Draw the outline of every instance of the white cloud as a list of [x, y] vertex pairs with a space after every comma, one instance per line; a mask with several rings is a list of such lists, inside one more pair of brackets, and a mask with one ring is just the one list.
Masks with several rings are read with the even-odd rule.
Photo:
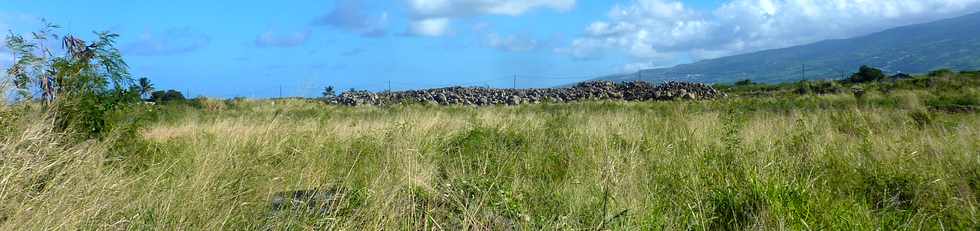
[[211, 40], [209, 36], [201, 32], [186, 27], [184, 28], [171, 28], [161, 33], [155, 34], [147, 32], [141, 35], [137, 40], [127, 44], [122, 47], [122, 52], [127, 55], [147, 56], [170, 55], [187, 53], [199, 50], [209, 45]]
[[512, 52], [521, 52], [530, 51], [536, 49], [539, 45], [539, 41], [534, 39], [521, 36], [510, 35], [506, 36], [502, 36], [495, 33], [491, 33], [487, 35], [487, 44], [489, 47], [503, 51]]
[[[582, 37], [573, 40], [569, 46], [555, 51], [577, 58], [586, 58], [601, 55], [600, 51], [610, 49], [623, 52], [642, 63], [657, 60], [652, 66], [672, 65], [686, 60], [661, 58], [667, 56], [703, 59], [748, 52], [803, 44], [822, 40], [858, 36], [898, 26], [930, 21], [969, 13], [980, 8], [980, 0], [834, 0], [822, 1], [800, 0], [732, 0], [711, 11], [702, 11], [689, 8], [679, 1], [667, 0], [636, 0], [627, 5], [616, 5], [609, 11], [607, 20], [593, 22], [585, 28]], [[640, 67], [634, 63], [631, 67]]]
[[637, 62], [633, 63], [630, 63], [623, 66], [622, 71], [627, 73], [630, 72], [635, 72], [641, 70], [653, 68], [656, 68], [657, 66], [651, 62]]
[[602, 41], [598, 40], [580, 38], [572, 40], [571, 46], [567, 47], [555, 48], [554, 51], [560, 54], [565, 54], [577, 59], [593, 59], [601, 56], [601, 49], [604, 45]]
[[[547, 8], [562, 11], [566, 11], [572, 9], [575, 5], [575, 0], [406, 0], [413, 19], [409, 28], [409, 34], [424, 36], [442, 36], [447, 34], [448, 28], [451, 20], [455, 18], [476, 16], [477, 15], [497, 15], [518, 16], [536, 8]], [[440, 33], [418, 33], [420, 32], [442, 32]]]
[[305, 30], [305, 31], [282, 34], [277, 33], [272, 31], [265, 32], [257, 37], [255, 41], [255, 44], [260, 47], [292, 47], [299, 46], [305, 43], [310, 38], [311, 34], [311, 30]]
[[424, 18], [426, 19], [416, 20], [411, 22], [409, 28], [409, 33], [413, 35], [433, 37], [437, 37], [441, 36], [446, 35], [449, 29], [449, 18]]
[[373, 12], [365, 6], [363, 2], [359, 0], [341, 0], [336, 2], [333, 10], [313, 21], [313, 25], [328, 26], [348, 31], [359, 34], [365, 37], [383, 37], [387, 35], [388, 17], [388, 13], [384, 11], [380, 12]]

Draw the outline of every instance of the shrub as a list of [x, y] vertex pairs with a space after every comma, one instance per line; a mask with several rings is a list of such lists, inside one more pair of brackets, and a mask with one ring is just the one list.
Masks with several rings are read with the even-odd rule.
[[922, 129], [933, 122], [933, 118], [931, 114], [930, 115], [928, 111], [920, 110], [915, 110], [917, 111], [910, 112], [909, 115], [913, 122], [916, 126], [917, 128]]
[[880, 81], [886, 77], [880, 69], [874, 68], [864, 65], [860, 67], [858, 72], [853, 74], [850, 78], [846, 79], [847, 82], [856, 83], [860, 83]]
[[933, 77], [939, 77], [946, 76], [950, 76], [955, 74], [955, 72], [950, 69], [938, 69], [940, 70], [935, 70], [930, 72], [928, 75], [928, 76]]
[[806, 81], [799, 82], [797, 87], [794, 91], [798, 94], [828, 94], [837, 94], [843, 92], [843, 87], [838, 83], [834, 81], [816, 81], [814, 82]]
[[908, 74], [903, 73], [899, 73], [894, 75], [893, 75], [889, 77], [890, 79], [894, 80], [909, 79], [914, 77]]
[[975, 92], [947, 92], [926, 100], [925, 104], [930, 108], [934, 110], [937, 110], [953, 112], [968, 112], [977, 110], [980, 106], [980, 95]]
[[741, 80], [734, 83], [735, 86], [744, 86], [757, 84], [752, 81], [753, 80], [747, 79], [743, 79], [745, 80]]
[[129, 74], [127, 65], [114, 45], [118, 35], [107, 32], [96, 32], [97, 38], [91, 43], [70, 35], [60, 38], [65, 52], [64, 56], [55, 56], [45, 45], [51, 43], [50, 39], [59, 39], [54, 30], [60, 27], [45, 22], [45, 27], [39, 31], [32, 33], [31, 39], [25, 39], [23, 35], [11, 34], [6, 39], [6, 45], [13, 53], [17, 61], [7, 70], [7, 74], [13, 77], [15, 86], [21, 94], [21, 100], [27, 101], [32, 99], [32, 88], [41, 94], [42, 103], [55, 117], [56, 128], [63, 130], [72, 129], [90, 136], [101, 135], [106, 129], [108, 113], [139, 101], [139, 96], [136, 92]]
[[852, 93], [855, 97], [856, 98], [860, 100], [864, 98], [865, 93], [866, 93], [864, 89], [860, 87], [852, 87], [851, 90]]
[[332, 86], [327, 86], [326, 88], [325, 86], [323, 93], [322, 91], [322, 96], [325, 98], [332, 98], [337, 96], [335, 95], [337, 95], [334, 87]]
[[193, 99], [189, 101], [191, 106], [195, 108], [203, 110], [209, 112], [214, 112], [226, 110], [228, 105], [226, 101], [218, 99], [213, 99], [206, 97], [201, 96]]
[[56, 105], [58, 116], [56, 121], [59, 128], [73, 128], [75, 131], [84, 133], [90, 136], [99, 136], [103, 135], [110, 130], [109, 124], [110, 120], [109, 115], [115, 111], [119, 110], [123, 110], [139, 100], [138, 92], [123, 90], [115, 90], [107, 92], [93, 93], [79, 95], [71, 100], [59, 100]]
[[837, 94], [843, 92], [842, 86], [838, 83], [834, 81], [818, 81], [811, 85], [813, 91], [817, 94]]
[[895, 90], [897, 86], [897, 84], [889, 82], [884, 82], [876, 85], [878, 90], [883, 93], [885, 94], [889, 94]]
[[800, 95], [805, 95], [810, 93], [812, 87], [810, 82], [808, 81], [802, 81], [800, 82], [799, 82], [795, 92]]
[[168, 90], [164, 91], [155, 91], [150, 94], [150, 102], [162, 103], [178, 101], [186, 101], [185, 96], [181, 92], [174, 90]]

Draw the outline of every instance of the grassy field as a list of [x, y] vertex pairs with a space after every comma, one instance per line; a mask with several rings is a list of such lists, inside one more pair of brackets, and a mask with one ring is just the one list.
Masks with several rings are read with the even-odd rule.
[[[886, 93], [870, 92], [859, 99], [849, 93], [775, 97], [739, 97], [703, 102], [597, 102], [473, 108], [412, 105], [389, 107], [336, 107], [313, 101], [200, 100], [195, 103], [137, 107], [120, 116], [112, 133], [103, 139], [72, 142], [72, 135], [53, 129], [47, 115], [29, 105], [7, 106], [0, 110], [0, 230], [63, 229], [359, 229], [492, 230], [513, 229], [716, 230], [720, 229], [813, 230], [977, 230], [980, 226], [980, 118], [975, 111], [937, 110], [945, 101], [967, 100], [978, 95], [978, 87], [960, 88], [960, 98], [947, 100], [938, 89], [900, 89]], [[339, 202], [327, 213], [303, 210], [272, 210], [269, 199], [277, 192], [315, 188], [338, 190]]]

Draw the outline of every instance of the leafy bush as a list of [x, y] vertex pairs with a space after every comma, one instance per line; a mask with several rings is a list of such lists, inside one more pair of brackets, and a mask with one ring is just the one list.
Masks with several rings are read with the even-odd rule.
[[76, 129], [75, 131], [87, 134], [91, 137], [104, 135], [109, 129], [110, 119], [108, 115], [114, 111], [126, 109], [135, 102], [138, 102], [138, 93], [133, 91], [121, 90], [113, 90], [108, 92], [92, 93], [79, 95], [72, 100], [59, 100], [57, 105], [59, 116], [57, 121], [59, 127]]
[[928, 125], [932, 124], [933, 120], [934, 120], [932, 115], [927, 111], [922, 110], [918, 110], [916, 111], [910, 112], [909, 115], [912, 120], [916, 126], [917, 128], [922, 129], [926, 127]]
[[914, 77], [908, 74], [903, 73], [899, 73], [888, 77], [893, 80], [897, 80], [913, 78]]
[[901, 85], [906, 85], [906, 88], [914, 89], [915, 88], [925, 88], [932, 87], [933, 85], [933, 79], [928, 77], [916, 77], [914, 78], [901, 81], [897, 82]]
[[837, 94], [843, 92], [843, 87], [838, 83], [834, 81], [818, 81], [811, 85], [813, 91], [817, 94]]
[[874, 82], [882, 80], [886, 77], [880, 69], [875, 68], [864, 65], [859, 68], [859, 71], [850, 76], [846, 81], [852, 83], [859, 83]]
[[886, 94], [890, 94], [892, 92], [897, 88], [897, 84], [892, 82], [883, 82], [875, 85], [877, 89], [881, 92]]
[[210, 112], [221, 111], [227, 109], [228, 105], [226, 101], [217, 99], [213, 99], [206, 97], [198, 97], [188, 101], [192, 107]]
[[744, 86], [757, 84], [752, 81], [753, 80], [747, 79], [743, 79], [745, 80], [741, 80], [734, 83], [735, 86]]
[[155, 91], [150, 94], [149, 101], [158, 103], [162, 103], [180, 101], [185, 101], [186, 99], [184, 95], [180, 92], [175, 90], [168, 90], [164, 91]]
[[796, 88], [795, 92], [800, 95], [805, 95], [810, 93], [811, 92], [812, 84], [808, 81], [802, 81], [798, 83], [798, 87]]
[[325, 98], [332, 98], [337, 96], [335, 95], [337, 95], [334, 87], [332, 86], [326, 86], [328, 87], [324, 87], [324, 91], [322, 92], [322, 96]]
[[980, 75], [980, 70], [966, 71], [965, 69], [964, 71], [960, 71], [960, 75], [964, 75], [975, 76]]
[[864, 99], [866, 92], [863, 88], [859, 87], [852, 87], [851, 90], [852, 93], [855, 97], [856, 98], [860, 100]]
[[[48, 23], [43, 29], [32, 34], [32, 39], [25, 39], [23, 35], [12, 34], [6, 38], [6, 45], [14, 54], [17, 61], [6, 72], [14, 78], [14, 84], [21, 96], [21, 101], [28, 101], [33, 99], [34, 88], [40, 94], [42, 103], [54, 115], [56, 127], [63, 130], [72, 129], [90, 136], [97, 136], [106, 131], [107, 113], [139, 101], [139, 95], [134, 89], [127, 65], [115, 45], [115, 39], [119, 36], [108, 32], [96, 32], [97, 38], [91, 43], [70, 35], [60, 37], [53, 32], [58, 26]], [[47, 46], [49, 39], [60, 40], [65, 52], [65, 56], [55, 56]]]
[[931, 109], [952, 112], [965, 112], [976, 111], [980, 106], [980, 95], [975, 92], [946, 92], [926, 100], [925, 104]]
[[940, 70], [935, 70], [930, 72], [928, 75], [928, 76], [933, 77], [937, 77], [954, 75], [956, 73], [950, 69], [938, 69]]

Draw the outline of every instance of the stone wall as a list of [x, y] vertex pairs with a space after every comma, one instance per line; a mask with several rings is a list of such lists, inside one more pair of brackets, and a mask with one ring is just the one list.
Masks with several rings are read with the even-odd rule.
[[677, 82], [668, 82], [658, 85], [653, 85], [644, 81], [616, 83], [605, 81], [592, 81], [580, 83], [572, 87], [564, 88], [514, 89], [477, 88], [471, 87], [458, 87], [374, 93], [366, 91], [349, 91], [329, 100], [333, 103], [352, 106], [363, 105], [385, 105], [403, 103], [413, 103], [451, 105], [473, 105], [477, 106], [492, 105], [514, 105], [547, 102], [571, 102], [587, 100], [620, 100], [635, 101], [683, 99], [694, 100], [714, 99], [727, 96], [725, 94], [707, 85], [699, 83]]

